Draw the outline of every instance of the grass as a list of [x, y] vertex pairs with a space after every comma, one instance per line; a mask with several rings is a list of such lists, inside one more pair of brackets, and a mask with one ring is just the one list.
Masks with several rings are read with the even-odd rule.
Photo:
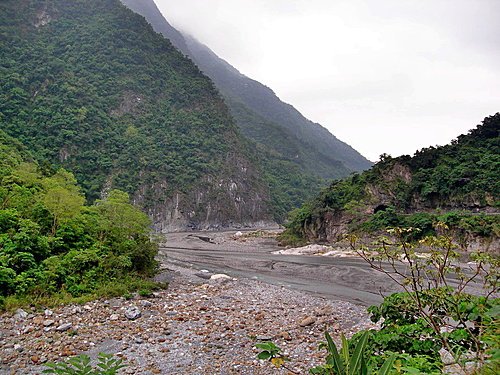
[[103, 298], [109, 298], [125, 296], [131, 296], [131, 293], [137, 292], [142, 296], [146, 297], [151, 295], [153, 291], [164, 289], [168, 288], [168, 284], [158, 283], [137, 277], [129, 276], [120, 280], [114, 280], [100, 285], [91, 293], [76, 297], [64, 290], [54, 294], [48, 295], [44, 293], [35, 293], [23, 296], [9, 296], [5, 298], [0, 306], [0, 311], [15, 311], [16, 309], [29, 307], [42, 308], [50, 308], [70, 304], [84, 304], [91, 301]]

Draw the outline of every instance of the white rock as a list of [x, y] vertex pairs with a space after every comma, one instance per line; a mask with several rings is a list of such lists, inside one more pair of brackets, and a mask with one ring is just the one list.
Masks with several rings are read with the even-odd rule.
[[132, 306], [125, 311], [125, 316], [130, 320], [135, 320], [141, 317], [141, 312], [139, 308], [135, 306]]
[[62, 332], [69, 330], [72, 326], [72, 324], [70, 323], [66, 323], [59, 325], [56, 329], [57, 331]]
[[23, 320], [27, 318], [28, 317], [28, 313], [25, 311], [21, 309], [17, 309], [14, 315], [14, 319], [19, 320]]
[[229, 279], [231, 279], [231, 277], [225, 274], [215, 274], [211, 276], [210, 279], [211, 280]]

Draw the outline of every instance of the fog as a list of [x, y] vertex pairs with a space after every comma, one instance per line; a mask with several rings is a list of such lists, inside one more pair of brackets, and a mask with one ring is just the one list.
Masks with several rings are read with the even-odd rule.
[[500, 0], [222, 0], [155, 0], [167, 20], [177, 28], [194, 36], [246, 75], [272, 88], [281, 99], [293, 105], [308, 118], [320, 123], [371, 160], [377, 160], [380, 154], [387, 153], [395, 156], [412, 153], [418, 149], [432, 145], [444, 144], [478, 124], [484, 117], [500, 110]]

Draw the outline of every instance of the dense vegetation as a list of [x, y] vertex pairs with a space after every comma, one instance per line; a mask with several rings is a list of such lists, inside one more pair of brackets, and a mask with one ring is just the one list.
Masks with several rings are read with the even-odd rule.
[[[383, 274], [402, 291], [386, 296], [382, 303], [368, 308], [372, 321], [380, 325], [378, 329], [364, 330], [358, 332], [348, 341], [342, 334], [340, 351], [329, 334], [325, 333], [327, 341], [319, 346], [326, 349], [325, 364], [310, 369], [311, 374], [329, 375], [408, 374], [430, 374], [457, 373], [471, 375], [484, 375], [497, 374], [500, 367], [500, 338], [499, 334], [500, 314], [499, 283], [500, 257], [482, 249], [465, 254], [461, 253], [446, 225], [440, 222], [436, 227], [441, 233], [416, 242], [408, 242], [405, 237], [410, 228], [391, 228], [392, 237], [380, 236], [374, 244], [366, 245], [358, 242], [353, 234], [352, 244], [359, 256], [374, 270]], [[268, 342], [256, 346], [262, 350], [258, 358], [270, 360], [276, 367], [284, 367], [294, 373], [299, 374], [286, 364], [287, 359], [273, 343]]]
[[[118, 188], [131, 194], [151, 212], [178, 193], [187, 194], [201, 184], [210, 185], [203, 177], [210, 176], [213, 187], [218, 186], [215, 181], [234, 179], [242, 160], [249, 164], [249, 150], [242, 140], [224, 103], [210, 80], [164, 38], [154, 32], [144, 19], [128, 9], [117, 0], [57, 0], [45, 2], [8, 0], [0, 2], [0, 128], [27, 146], [40, 163], [49, 162], [73, 172], [90, 202], [98, 198], [103, 188]], [[249, 178], [244, 184], [249, 192], [256, 192], [266, 204], [266, 188], [256, 172], [248, 172]], [[263, 213], [258, 211], [256, 220], [262, 219]]]
[[342, 180], [333, 182], [329, 188], [325, 189], [314, 199], [292, 213], [288, 231], [284, 236], [290, 240], [304, 238], [311, 235], [311, 231], [323, 230], [324, 218], [328, 215], [331, 220], [341, 221], [348, 231], [374, 232], [390, 227], [413, 227], [421, 230], [414, 233], [414, 240], [434, 233], [433, 224], [438, 221], [444, 222], [455, 229], [460, 237], [469, 235], [488, 237], [493, 235], [498, 236], [500, 232], [499, 216], [490, 214], [497, 212], [500, 205], [500, 181], [497, 174], [500, 169], [500, 112], [484, 119], [483, 123], [465, 135], [460, 136], [450, 144], [442, 147], [430, 147], [417, 152], [413, 157], [403, 156], [396, 158], [384, 155], [378, 163], [369, 170]]
[[150, 240], [150, 222], [147, 216], [129, 203], [128, 194], [117, 190], [110, 191], [105, 199], [98, 200], [91, 206], [84, 205], [85, 199], [72, 174], [62, 169], [55, 170], [40, 166], [32, 160], [19, 142], [0, 131], [0, 308], [6, 303], [14, 304], [26, 297], [31, 303], [50, 300], [64, 300], [74, 297], [119, 294], [141, 287], [153, 287], [151, 283], [142, 280], [155, 272], [157, 245]]
[[359, 171], [367, 168], [372, 164], [350, 147], [337, 139], [324, 128], [307, 120], [293, 107], [281, 101], [269, 88], [241, 74], [233, 67], [213, 53], [210, 49], [189, 36], [184, 36], [172, 27], [163, 17], [152, 0], [121, 0], [124, 4], [145, 17], [152, 24], [156, 31], [162, 33], [181, 51], [193, 59], [203, 72], [209, 76], [223, 95], [243, 135], [250, 141], [250, 145], [257, 157], [256, 161], [262, 166], [263, 178], [269, 186], [273, 216], [279, 223], [286, 217], [286, 213], [318, 193], [322, 187], [327, 186], [327, 179], [347, 177], [352, 171]]

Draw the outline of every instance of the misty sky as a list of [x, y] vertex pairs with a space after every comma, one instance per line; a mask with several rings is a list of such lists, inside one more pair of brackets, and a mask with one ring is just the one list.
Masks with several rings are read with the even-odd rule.
[[176, 27], [194, 36], [246, 75], [268, 85], [284, 101], [293, 105], [308, 118], [325, 126], [335, 135], [375, 162], [383, 152], [393, 155], [410, 154], [423, 147], [444, 144], [478, 124], [485, 116], [500, 112], [500, 0], [166, 0], [155, 0], [167, 20]]

